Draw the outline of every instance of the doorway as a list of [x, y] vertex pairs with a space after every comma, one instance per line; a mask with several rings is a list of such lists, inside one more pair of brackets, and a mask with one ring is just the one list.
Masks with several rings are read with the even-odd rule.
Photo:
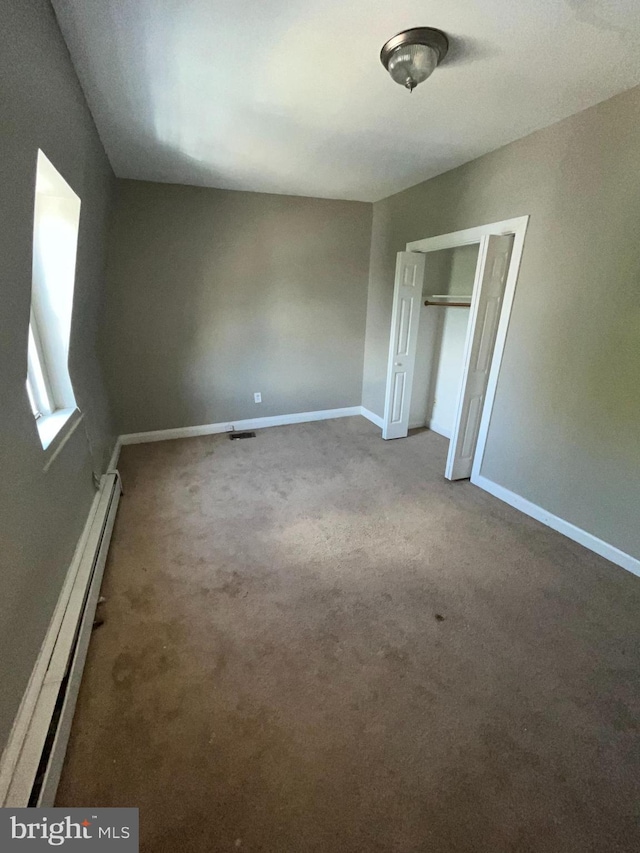
[[528, 216], [409, 243], [397, 257], [382, 438], [406, 438], [410, 427], [424, 424], [450, 438], [445, 476], [451, 480], [477, 477], [482, 460], [528, 221]]

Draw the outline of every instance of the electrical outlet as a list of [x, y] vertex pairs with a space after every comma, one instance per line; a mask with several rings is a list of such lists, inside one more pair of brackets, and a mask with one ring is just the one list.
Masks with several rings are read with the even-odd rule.
[[261, 392], [255, 392], [254, 395], [254, 402], [257, 403], [261, 403], [262, 401], [262, 399]]

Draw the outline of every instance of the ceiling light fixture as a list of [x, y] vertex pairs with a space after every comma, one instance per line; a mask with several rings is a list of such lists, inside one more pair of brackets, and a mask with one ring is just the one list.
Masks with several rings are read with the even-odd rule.
[[404, 86], [411, 92], [417, 85], [427, 79], [446, 55], [449, 47], [447, 36], [440, 30], [428, 27], [419, 27], [400, 32], [386, 42], [382, 48], [380, 56], [381, 61], [395, 82]]

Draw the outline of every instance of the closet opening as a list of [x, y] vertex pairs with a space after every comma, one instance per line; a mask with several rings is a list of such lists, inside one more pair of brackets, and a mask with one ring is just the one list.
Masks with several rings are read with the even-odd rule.
[[528, 220], [527, 216], [410, 243], [397, 256], [383, 425], [383, 439], [405, 438], [410, 428], [426, 427], [450, 439], [444, 476], [451, 480], [473, 478], [479, 475], [491, 415]]
[[420, 318], [417, 334], [415, 367], [412, 384], [409, 418], [409, 430], [425, 426], [451, 440], [464, 368], [464, 349], [469, 324], [471, 300], [479, 249], [478, 243], [428, 253], [425, 257], [425, 271], [422, 294], [419, 306]]

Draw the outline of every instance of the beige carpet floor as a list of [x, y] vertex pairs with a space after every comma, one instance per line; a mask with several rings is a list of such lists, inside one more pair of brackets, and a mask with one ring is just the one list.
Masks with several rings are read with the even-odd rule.
[[267, 853], [521, 853], [631, 853], [640, 850], [639, 646], [640, 581], [465, 482], [452, 484], [443, 479], [447, 440], [425, 430], [402, 441], [383, 442], [377, 429], [361, 417], [263, 430], [253, 440], [231, 441], [225, 435], [124, 447], [119, 465], [125, 485], [103, 588], [106, 623], [94, 632], [58, 798], [62, 806], [139, 806], [144, 853], [263, 851]]

